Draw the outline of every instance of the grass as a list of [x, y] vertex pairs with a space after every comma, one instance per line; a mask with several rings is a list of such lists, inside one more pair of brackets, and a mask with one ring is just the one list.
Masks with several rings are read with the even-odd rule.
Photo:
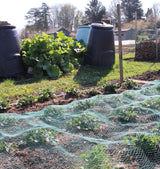
[[[54, 90], [67, 89], [73, 87], [78, 87], [81, 85], [96, 85], [103, 84], [107, 81], [117, 79], [119, 79], [119, 66], [118, 55], [116, 55], [115, 64], [111, 69], [97, 68], [86, 67], [82, 66], [77, 70], [70, 74], [68, 74], [56, 80], [53, 80], [44, 78], [39, 80], [33, 79], [26, 80], [24, 79], [17, 81], [9, 79], [3, 80], [5, 81], [0, 82], [0, 99], [12, 98], [22, 96], [26, 96], [31, 94], [38, 93], [42, 90], [47, 89], [45, 88], [50, 88]], [[159, 70], [160, 64], [160, 63], [142, 62], [135, 61], [123, 60], [124, 76], [124, 78], [128, 78], [135, 75], [139, 75], [149, 71], [152, 71]], [[123, 56], [124, 59], [127, 58], [132, 58], [134, 57], [134, 53], [130, 53], [128, 54]]]

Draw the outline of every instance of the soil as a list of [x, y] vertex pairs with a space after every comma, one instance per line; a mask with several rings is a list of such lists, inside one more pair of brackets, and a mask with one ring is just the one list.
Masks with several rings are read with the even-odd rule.
[[[33, 112], [41, 110], [47, 106], [50, 105], [64, 105], [70, 103], [75, 100], [80, 100], [86, 98], [92, 97], [94, 95], [84, 94], [79, 95], [81, 96], [75, 97], [70, 97], [66, 95], [64, 91], [58, 91], [54, 94], [56, 94], [56, 98], [53, 99], [45, 102], [43, 103], [38, 103], [38, 102], [28, 106], [21, 106], [14, 104], [6, 111], [2, 113], [13, 113], [22, 114], [26, 112]], [[135, 80], [138, 82], [138, 86], [140, 87], [141, 86], [149, 81], [158, 80], [160, 80], [160, 70], [158, 71], [148, 72], [141, 75], [137, 75], [137, 76], [130, 77], [130, 79]], [[125, 88], [120, 87], [120, 88], [116, 90], [116, 92], [117, 94], [122, 92], [126, 90]], [[94, 88], [97, 86], [81, 86], [80, 89], [85, 89]], [[119, 83], [120, 85], [120, 81], [118, 80], [113, 80], [108, 82], [115, 83]], [[101, 95], [105, 94], [114, 94], [112, 93], [105, 93], [104, 91], [100, 91], [99, 95], [100, 93]], [[14, 100], [13, 98], [12, 100]]]
[[[35, 146], [23, 147], [20, 148], [14, 152], [6, 153], [0, 153], [0, 169], [13, 168], [21, 169], [25, 168], [32, 169], [38, 169], [36, 168], [43, 169], [43, 168], [50, 169], [69, 169], [73, 167], [71, 166], [76, 166], [74, 167], [75, 169], [77, 164], [73, 164], [73, 157], [65, 155], [65, 154], [60, 151], [54, 146], [42, 147], [44, 146], [40, 145], [36, 147]], [[57, 94], [57, 98], [54, 99], [43, 103], [36, 103], [26, 107], [22, 107], [15, 105], [14, 105], [4, 113], [15, 113], [22, 114], [25, 112], [33, 112], [40, 110], [49, 105], [62, 105], [67, 104], [73, 101], [73, 100], [82, 99], [90, 97], [93, 97], [90, 95], [84, 94], [78, 97], [67, 97], [63, 91], [59, 91], [55, 94]], [[74, 136], [69, 135], [65, 134], [66, 135], [60, 134], [58, 137], [59, 142], [62, 146], [66, 148], [66, 149], [69, 148], [68, 152], [77, 153], [77, 154], [82, 151], [80, 146], [78, 147], [74, 146], [74, 142], [75, 144], [77, 142]], [[139, 81], [138, 86], [142, 86], [145, 82], [156, 80], [160, 80], [160, 71], [156, 71], [152, 72], [148, 72], [141, 75], [138, 75], [130, 78], [133, 80], [133, 79]], [[121, 87], [115, 91], [117, 92], [115, 93], [120, 93], [127, 89], [125, 89]], [[82, 145], [85, 150], [88, 144], [85, 142], [86, 143], [81, 143], [78, 145]], [[82, 89], [91, 88], [96, 87], [94, 86], [88, 86], [90, 87], [81, 86]], [[120, 82], [116, 80], [110, 82], [114, 83], [118, 83]], [[102, 91], [100, 91], [100, 94], [111, 94], [109, 93], [105, 93]], [[139, 168], [136, 164], [135, 168]], [[16, 142], [19, 142], [18, 137]]]

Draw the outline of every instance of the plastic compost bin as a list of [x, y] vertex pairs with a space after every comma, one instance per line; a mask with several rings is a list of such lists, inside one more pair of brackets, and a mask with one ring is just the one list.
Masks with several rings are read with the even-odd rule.
[[86, 46], [88, 42], [88, 38], [90, 30], [90, 26], [88, 25], [81, 25], [80, 27], [79, 25], [76, 35], [76, 40], [78, 41], [83, 40]]
[[113, 66], [115, 62], [115, 52], [114, 39], [113, 26], [109, 24], [103, 23], [93, 23], [91, 26], [88, 42], [87, 47], [88, 53], [86, 57], [85, 58], [85, 64], [91, 65], [93, 66], [109, 68]]
[[23, 73], [24, 73], [24, 68], [21, 55], [20, 54], [20, 48], [18, 34], [16, 30], [15, 31], [15, 26], [9, 25], [0, 25], [0, 77], [11, 77], [19, 75]]

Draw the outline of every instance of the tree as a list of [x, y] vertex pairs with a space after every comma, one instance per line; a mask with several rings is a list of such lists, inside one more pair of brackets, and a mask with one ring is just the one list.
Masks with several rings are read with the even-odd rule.
[[112, 21], [110, 22], [116, 27], [118, 27], [118, 19], [117, 8], [117, 4], [120, 4], [120, 0], [112, 0], [108, 9], [107, 16], [108, 19]]
[[89, 4], [86, 5], [88, 6], [85, 10], [86, 22], [96, 22], [101, 21], [101, 20], [106, 13], [106, 9], [102, 4], [100, 1], [96, 0], [91, 0]]
[[121, 7], [122, 5], [122, 9], [127, 23], [128, 22], [129, 22], [135, 19], [135, 13], [137, 10], [137, 19], [141, 19], [143, 15], [142, 3], [138, 0], [122, 0]]
[[40, 31], [38, 30], [44, 31], [48, 30], [50, 25], [51, 25], [50, 13], [49, 8], [46, 3], [42, 3], [42, 6], [39, 8], [31, 8], [27, 13], [25, 17], [27, 21], [28, 22], [27, 27], [31, 27], [33, 29], [31, 30]]

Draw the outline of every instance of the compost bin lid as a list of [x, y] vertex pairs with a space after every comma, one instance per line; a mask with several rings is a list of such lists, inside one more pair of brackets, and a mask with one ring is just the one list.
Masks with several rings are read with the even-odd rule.
[[0, 29], [15, 29], [16, 27], [12, 25], [0, 25]]
[[113, 29], [113, 25], [104, 23], [105, 22], [100, 22], [102, 23], [95, 23], [91, 24], [92, 27], [96, 29], [102, 29], [109, 30]]

